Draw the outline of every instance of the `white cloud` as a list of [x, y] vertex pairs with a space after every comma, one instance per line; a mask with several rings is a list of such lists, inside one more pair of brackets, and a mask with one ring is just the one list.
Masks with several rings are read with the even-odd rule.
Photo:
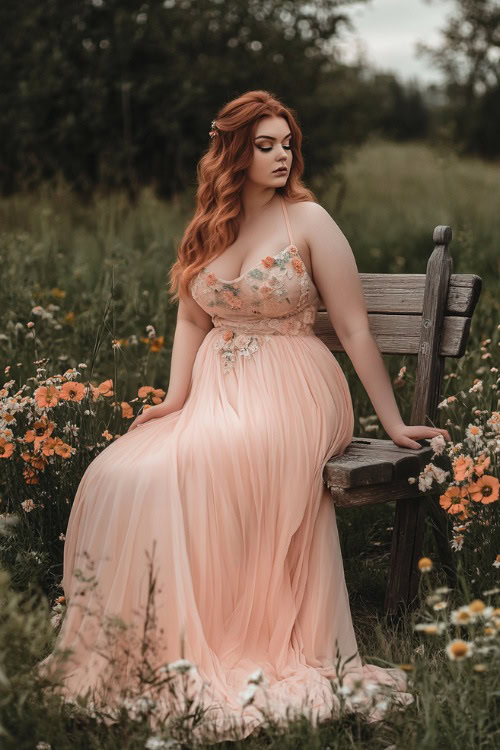
[[440, 40], [439, 29], [444, 27], [446, 20], [453, 8], [449, 0], [428, 3], [423, 0], [371, 0], [371, 2], [356, 4], [346, 11], [350, 16], [355, 27], [355, 32], [344, 32], [344, 40], [341, 45], [342, 58], [347, 62], [352, 62], [360, 56], [372, 65], [380, 69], [394, 71], [402, 80], [416, 77], [423, 82], [439, 82], [441, 78], [440, 72], [434, 68], [427, 57], [417, 57], [415, 48], [416, 42], [421, 41], [434, 45]]

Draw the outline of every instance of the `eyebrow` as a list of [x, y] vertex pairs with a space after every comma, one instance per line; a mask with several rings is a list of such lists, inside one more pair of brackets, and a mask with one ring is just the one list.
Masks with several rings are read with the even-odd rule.
[[[276, 138], [271, 136], [264, 135], [260, 135], [255, 138], [255, 140], [256, 140], [260, 138], [265, 138], [273, 141], [277, 139]], [[290, 131], [283, 139], [283, 140], [291, 135], [292, 135]]]

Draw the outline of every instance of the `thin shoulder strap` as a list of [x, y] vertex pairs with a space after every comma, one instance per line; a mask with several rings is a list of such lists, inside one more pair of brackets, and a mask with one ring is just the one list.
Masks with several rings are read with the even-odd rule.
[[290, 245], [294, 245], [294, 243], [291, 228], [285, 201], [281, 195], [280, 198], [283, 210], [288, 232], [290, 243]]

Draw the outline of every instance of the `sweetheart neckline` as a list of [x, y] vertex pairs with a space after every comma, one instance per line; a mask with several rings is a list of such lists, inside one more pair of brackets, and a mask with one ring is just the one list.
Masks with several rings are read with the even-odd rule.
[[[205, 266], [202, 270], [215, 275], [218, 281], [225, 283], [232, 284], [239, 281], [262, 264], [263, 260], [262, 258], [258, 263], [234, 279], [232, 280], [223, 279]], [[302, 263], [307, 277], [313, 286], [316, 288], [314, 283], [301, 256], [295, 244], [291, 243], [286, 247], [276, 253], [272, 256], [266, 256], [274, 259], [293, 247], [296, 251], [298, 256]]]

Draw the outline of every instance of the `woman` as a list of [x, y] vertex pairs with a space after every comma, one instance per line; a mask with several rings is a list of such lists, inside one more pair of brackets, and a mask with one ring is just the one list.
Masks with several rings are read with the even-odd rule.
[[[403, 672], [361, 664], [353, 630], [332, 500], [321, 479], [326, 461], [345, 450], [353, 437], [354, 418], [349, 388], [339, 363], [312, 329], [319, 303], [323, 299], [331, 322], [355, 368], [388, 435], [399, 446], [420, 449], [417, 439], [449, 434], [446, 430], [403, 424], [380, 352], [369, 330], [366, 308], [352, 249], [335, 222], [302, 184], [301, 132], [291, 111], [267, 92], [251, 91], [225, 105], [212, 123], [211, 144], [200, 163], [196, 213], [185, 231], [171, 275], [170, 290], [179, 301], [168, 392], [164, 402], [141, 413], [122, 437], [102, 451], [85, 472], [75, 498], [66, 535], [63, 586], [69, 606], [56, 646], [74, 651], [63, 685], [68, 697], [95, 687], [106, 672], [111, 651], [105, 649], [105, 619], [114, 615], [142, 627], [148, 589], [148, 550], [155, 544], [156, 597], [153, 666], [169, 662], [186, 670], [219, 739], [233, 737], [232, 725], [243, 738], [263, 722], [262, 708], [277, 722], [295, 708], [316, 721], [334, 715], [340, 703], [333, 686], [342, 666], [344, 681], [369, 680], [373, 694], [387, 686], [400, 701], [408, 702]], [[141, 650], [127, 636], [128, 657], [115, 668], [107, 696], [110, 706], [119, 688], [133, 682], [135, 658]], [[80, 588], [82, 559], [92, 561], [92, 584]]]

